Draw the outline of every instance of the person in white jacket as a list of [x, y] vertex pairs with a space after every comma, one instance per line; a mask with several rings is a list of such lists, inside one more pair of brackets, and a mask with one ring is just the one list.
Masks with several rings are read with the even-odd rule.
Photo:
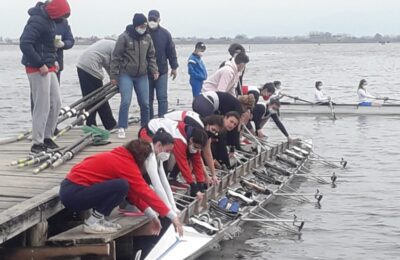
[[317, 81], [315, 84], [315, 93], [314, 95], [315, 103], [321, 105], [329, 105], [330, 101], [331, 103], [332, 101], [330, 96], [326, 96], [324, 92], [322, 90], [323, 83], [321, 81]]
[[[359, 84], [358, 88], [357, 93], [359, 100], [359, 106], [379, 106], [383, 104], [381, 102], [377, 102], [378, 98], [368, 92], [366, 87], [368, 84], [366, 80], [364, 79], [362, 79]], [[381, 99], [384, 101], [388, 100], [387, 96]]]
[[167, 206], [176, 213], [178, 214], [178, 210], [176, 206], [171, 188], [164, 170], [163, 163], [168, 160], [173, 149], [174, 145], [174, 139], [171, 134], [167, 133], [164, 129], [159, 129], [152, 138], [152, 144], [153, 151], [144, 163], [145, 169], [151, 181], [151, 185], [156, 193]]
[[249, 57], [244, 53], [240, 52], [232, 60], [225, 62], [225, 65], [219, 69], [205, 81], [204, 81], [202, 90], [203, 92], [212, 91], [225, 92], [230, 94], [236, 98], [235, 88], [239, 80], [240, 75], [244, 70], [246, 65], [249, 61]]

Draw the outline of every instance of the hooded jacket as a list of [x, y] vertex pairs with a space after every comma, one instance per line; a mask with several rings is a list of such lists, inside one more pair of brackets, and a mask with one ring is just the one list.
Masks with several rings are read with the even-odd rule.
[[74, 46], [75, 42], [74, 37], [73, 35], [67, 19], [62, 19], [61, 21], [57, 22], [56, 23], [55, 35], [61, 35], [61, 38], [64, 43], [64, 47], [57, 49], [57, 60], [59, 64], [59, 71], [62, 71], [64, 67], [64, 55], [63, 51], [66, 50], [70, 49]]
[[39, 68], [46, 64], [49, 67], [54, 66], [57, 58], [56, 52], [56, 48], [54, 44], [55, 36], [55, 24], [54, 20], [62, 17], [71, 12], [68, 3], [64, 0], [54, 0], [46, 5], [40, 2], [33, 8], [29, 9], [28, 13], [30, 16], [26, 25], [20, 38], [20, 48], [23, 54], [22, 60], [22, 64], [26, 66], [26, 67]]
[[151, 36], [155, 49], [156, 55], [156, 59], [159, 73], [162, 75], [168, 72], [168, 61], [171, 69], [176, 70], [178, 67], [177, 55], [176, 52], [175, 45], [172, 39], [170, 32], [164, 28], [159, 26], [155, 29], [150, 29], [149, 32]]
[[203, 91], [216, 91], [225, 92], [230, 94], [236, 98], [235, 88], [239, 80], [239, 74], [240, 74], [234, 61], [226, 61], [225, 65], [207, 79], [203, 84]]
[[148, 208], [150, 207], [159, 213], [162, 217], [167, 216], [172, 219], [177, 215], [174, 212], [168, 208], [165, 204], [147, 184], [143, 177], [141, 172], [134, 158], [126, 148], [121, 146], [116, 148], [109, 152], [105, 152], [93, 155], [88, 157], [73, 167], [66, 178], [76, 184], [84, 186], [89, 186], [112, 179], [123, 179], [129, 182], [128, 200], [142, 211], [146, 213]]
[[151, 37], [147, 32], [143, 35], [138, 35], [133, 25], [128, 25], [125, 32], [119, 36], [113, 53], [113, 58], [111, 64], [110, 78], [117, 80], [120, 74], [125, 73], [133, 77], [137, 77], [158, 72], [158, 68], [157, 66], [154, 46]]

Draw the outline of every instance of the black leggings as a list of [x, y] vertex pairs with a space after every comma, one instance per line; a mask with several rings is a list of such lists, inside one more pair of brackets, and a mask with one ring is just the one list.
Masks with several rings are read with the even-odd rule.
[[[93, 125], [96, 126], [96, 117], [97, 111], [105, 128], [105, 129], [109, 130], [113, 129], [116, 125], [116, 121], [113, 116], [112, 111], [108, 102], [105, 102], [98, 110], [91, 114], [89, 116], [86, 122], [87, 125], [89, 126]], [[77, 71], [79, 79], [82, 95], [85, 96], [99, 88], [103, 86], [103, 81], [95, 77], [83, 70], [77, 67]], [[86, 108], [87, 110], [91, 108]]]
[[197, 113], [203, 118], [214, 114], [214, 107], [209, 100], [202, 95], [198, 95], [200, 96], [195, 97], [192, 104], [193, 111]]
[[128, 181], [123, 179], [115, 179], [106, 181], [88, 186], [84, 186], [76, 184], [67, 179], [64, 179], [61, 184], [59, 193], [61, 201], [66, 208], [71, 211], [78, 211], [76, 212], [87, 210], [92, 208], [104, 215], [109, 216], [112, 210], [122, 202], [123, 202], [128, 193], [129, 187]]

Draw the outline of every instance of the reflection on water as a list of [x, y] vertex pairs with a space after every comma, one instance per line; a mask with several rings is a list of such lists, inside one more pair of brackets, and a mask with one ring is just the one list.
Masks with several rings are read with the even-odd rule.
[[[400, 117], [344, 117], [334, 122], [327, 117], [299, 117], [283, 118], [284, 122], [290, 134], [294, 137], [312, 137], [317, 152], [325, 156], [341, 158], [345, 157], [349, 162], [347, 171], [335, 170], [337, 174], [348, 175], [338, 179], [336, 188], [332, 188], [328, 185], [322, 186], [311, 181], [294, 182], [293, 186], [299, 186], [300, 192], [313, 193], [317, 187], [325, 194], [320, 210], [309, 204], [301, 204], [288, 200], [277, 200], [268, 209], [283, 217], [291, 217], [295, 214], [307, 221], [301, 237], [296, 237], [271, 230], [254, 223], [247, 223], [240, 237], [235, 240], [222, 243], [222, 249], [207, 253], [202, 259], [222, 258], [227, 259], [239, 258], [248, 259], [394, 259], [400, 256], [400, 221], [399, 212], [400, 190], [400, 176], [398, 166], [400, 159], [399, 141], [400, 125]], [[370, 83], [371, 92], [378, 92], [384, 96], [398, 94], [400, 69], [399, 62], [400, 53], [396, 44], [381, 45], [369, 44], [359, 45], [353, 44], [333, 45], [257, 45], [251, 47], [250, 62], [246, 71], [245, 83], [255, 85], [278, 79], [282, 81], [287, 91], [305, 99], [312, 100], [314, 80], [322, 80], [325, 84], [325, 89], [338, 103], [342, 100], [351, 102], [356, 100], [356, 86], [360, 78], [367, 78]], [[30, 127], [29, 89], [24, 71], [19, 62], [20, 54], [17, 46], [1, 46], [0, 53], [0, 113], [1, 125], [0, 132], [2, 136], [14, 134]], [[84, 47], [78, 46], [66, 53], [66, 68], [63, 73], [61, 89], [64, 104], [68, 104], [79, 98], [81, 92], [78, 86], [75, 64]], [[190, 104], [191, 95], [186, 68], [186, 60], [192, 50], [192, 46], [178, 46], [180, 67], [178, 77], [175, 82], [170, 81], [170, 102], [175, 104], [178, 97], [181, 103]], [[226, 46], [218, 46], [210, 45], [204, 58], [210, 74], [227, 56]], [[283, 138], [271, 121], [266, 130], [272, 142], [277, 142]], [[333, 170], [315, 163], [311, 167], [316, 174], [331, 174]], [[112, 107], [116, 110], [120, 101], [118, 97], [112, 100]]]

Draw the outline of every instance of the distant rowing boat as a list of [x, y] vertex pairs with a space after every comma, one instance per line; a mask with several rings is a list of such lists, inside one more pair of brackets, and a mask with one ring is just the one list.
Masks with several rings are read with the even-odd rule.
[[[335, 104], [334, 107], [336, 115], [345, 115], [349, 116], [356, 115], [400, 115], [400, 104], [384, 104], [381, 106], [360, 106], [357, 104]], [[331, 115], [332, 112], [330, 106], [326, 105], [309, 104], [297, 103], [282, 103], [280, 108], [280, 112], [282, 115], [299, 114], [307, 116], [320, 115]]]

